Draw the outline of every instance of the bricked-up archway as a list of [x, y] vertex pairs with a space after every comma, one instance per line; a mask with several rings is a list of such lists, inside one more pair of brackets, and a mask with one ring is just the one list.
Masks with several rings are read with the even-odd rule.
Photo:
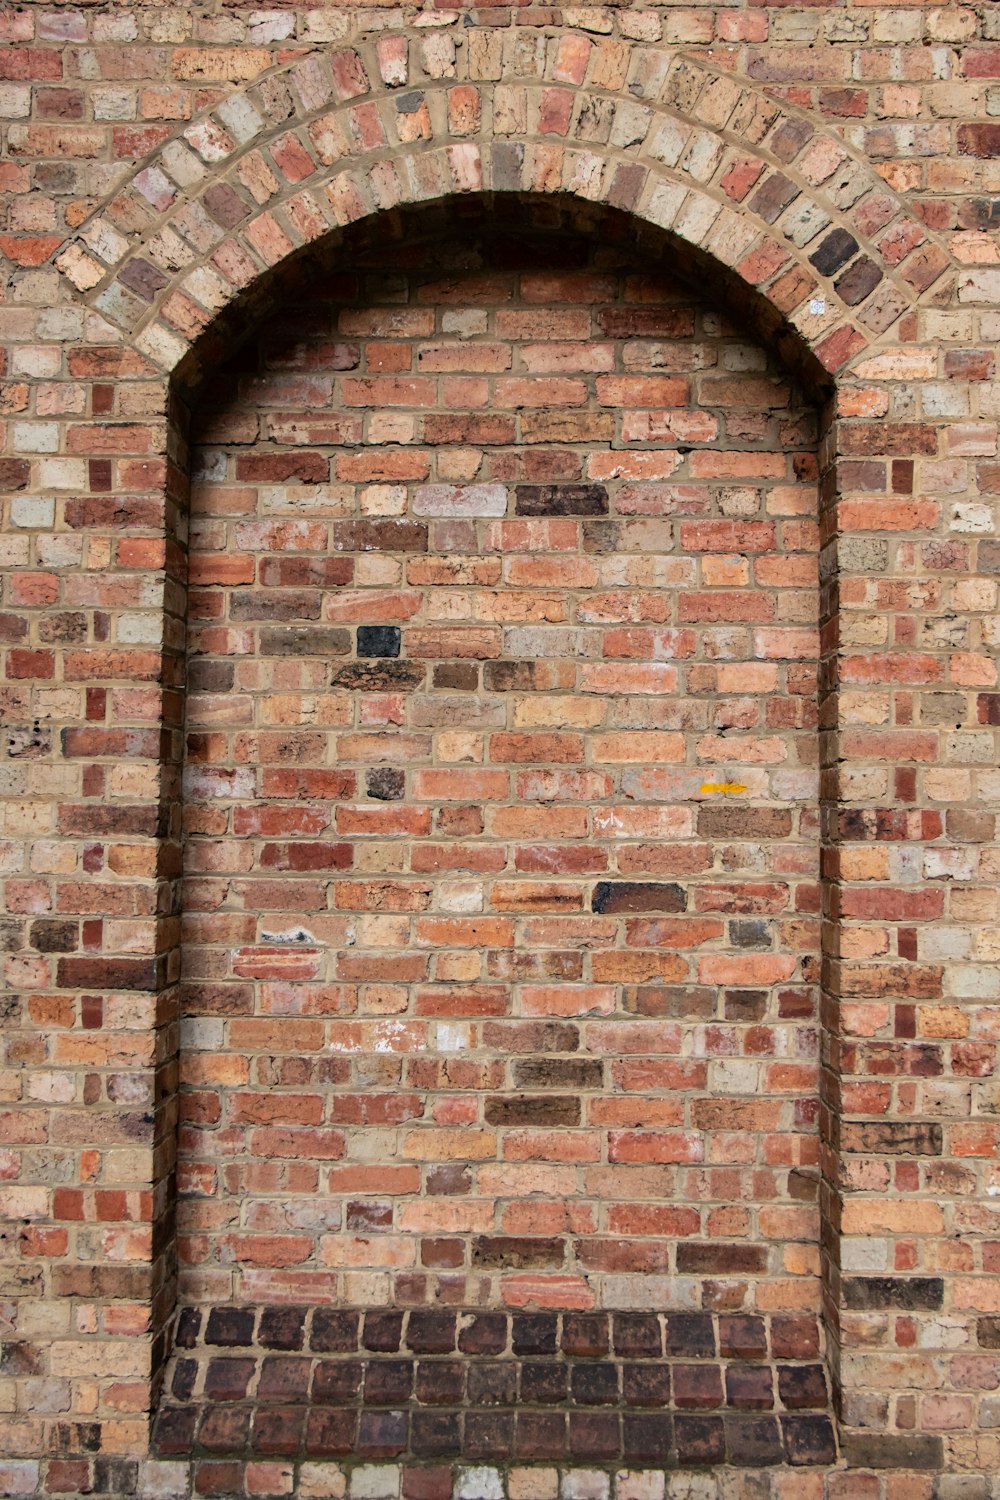
[[[114, 646], [88, 652], [88, 676], [96, 682], [92, 725], [68, 732], [66, 754], [113, 758], [137, 750], [156, 765], [161, 721], [176, 729], [186, 462], [180, 413], [168, 409], [167, 377], [175, 373], [179, 392], [197, 386], [201, 351], [213, 358], [213, 324], [226, 309], [253, 305], [255, 287], [307, 246], [394, 206], [482, 192], [561, 193], [620, 209], [700, 252], [725, 286], [742, 287], [776, 339], [790, 329], [804, 365], [837, 375], [841, 419], [823, 440], [826, 652], [829, 664], [825, 751], [830, 839], [864, 837], [864, 821], [834, 816], [835, 799], [855, 798], [866, 808], [909, 801], [910, 764], [933, 755], [932, 735], [891, 737], [838, 719], [835, 689], [842, 681], [894, 681], [895, 658], [874, 666], [839, 649], [837, 606], [863, 584], [871, 559], [855, 533], [890, 531], [918, 536], [940, 519], [940, 504], [915, 492], [912, 461], [937, 454], [948, 420], [878, 423], [865, 383], [930, 376], [919, 356], [908, 366], [904, 347], [919, 336], [921, 312], [947, 283], [948, 259], [867, 167], [796, 111], [730, 78], [669, 54], [570, 36], [525, 39], [481, 29], [441, 72], [389, 36], [372, 48], [301, 59], [229, 98], [162, 148], [54, 259], [91, 311], [90, 334], [101, 347], [70, 352], [70, 373], [96, 386], [91, 420], [68, 423], [67, 453], [88, 464], [89, 491], [72, 523], [107, 528], [121, 567], [142, 573], [142, 586], [122, 594], [132, 609]], [[58, 960], [59, 985], [70, 991], [114, 988], [109, 1018], [131, 991], [161, 1026], [141, 1056], [160, 1071], [161, 1099], [149, 1174], [130, 1177], [139, 1264], [133, 1309], [117, 1303], [101, 1329], [106, 1339], [80, 1356], [93, 1379], [124, 1370], [138, 1407], [147, 1375], [145, 1347], [118, 1337], [153, 1311], [154, 1365], [158, 1368], [172, 1302], [169, 1182], [174, 1124], [176, 925], [171, 912], [148, 943], [130, 933], [101, 958], [87, 952]], [[831, 1331], [855, 1337], [842, 1309], [839, 1238], [878, 1222], [887, 1234], [940, 1232], [920, 1200], [869, 1212], [865, 1177], [840, 1166], [841, 1071], [868, 1070], [841, 1034], [875, 1023], [899, 984], [939, 995], [941, 975], [933, 964], [905, 966], [912, 944], [867, 960], [862, 949], [843, 952], [831, 937], [827, 1008], [825, 1249]], [[175, 840], [164, 837], [175, 799], [175, 744], [158, 782], [123, 782], [123, 801], [109, 810], [85, 803], [65, 811], [66, 833], [126, 830], [139, 912], [156, 880], [173, 876]], [[852, 1371], [844, 1402], [847, 1425], [885, 1425], [889, 1403], [867, 1393]], [[891, 1307], [902, 1294], [891, 1278], [855, 1277], [846, 1307]], [[114, 728], [100, 696], [120, 679], [147, 684], [119, 703], [135, 729]], [[829, 917], [865, 914], [865, 894], [828, 895]], [[899, 1148], [878, 1128], [850, 1148], [882, 1156]], [[871, 771], [854, 782], [838, 765], [846, 757]], [[103, 1298], [100, 1251], [86, 1289]], [[877, 1107], [858, 1090], [850, 1109], [865, 1118]], [[853, 877], [833, 851], [827, 874]], [[166, 579], [165, 609], [157, 598], [151, 571]], [[891, 920], [906, 923], [913, 910], [901, 900]], [[905, 836], [935, 838], [932, 822]], [[886, 764], [905, 763], [890, 786]], [[937, 1294], [921, 1284], [923, 1307]]]
[[[207, 383], [194, 426], [188, 689], [182, 1075], [178, 1239], [184, 1340], [168, 1377], [160, 1428], [176, 1437], [212, 1388], [219, 1303], [246, 1334], [259, 1304], [300, 1304], [392, 1331], [386, 1309], [414, 1309], [394, 1351], [321, 1351], [323, 1323], [289, 1312], [288, 1376], [302, 1381], [311, 1348], [328, 1356], [312, 1386], [315, 1402], [362, 1367], [362, 1397], [312, 1429], [365, 1448], [373, 1424], [392, 1419], [403, 1447], [472, 1458], [508, 1447], [537, 1458], [538, 1406], [569, 1428], [570, 1449], [609, 1459], [664, 1458], [690, 1459], [735, 1457], [747, 1435], [741, 1404], [778, 1378], [781, 1404], [755, 1432], [757, 1458], [832, 1461], [818, 1322], [817, 414], [764, 351], [677, 278], [680, 256], [623, 215], [558, 199], [446, 203], [349, 237], [333, 274], [282, 286], [281, 310]], [[498, 1348], [499, 1365], [472, 1358], [486, 1308], [495, 1334], [532, 1316], [537, 1348]], [[700, 1438], [682, 1412], [694, 1403], [713, 1412]], [[741, 1338], [760, 1367], [728, 1365]], [[273, 1418], [262, 1408], [250, 1427], [261, 1442]], [[419, 1347], [430, 1308], [438, 1348]]]

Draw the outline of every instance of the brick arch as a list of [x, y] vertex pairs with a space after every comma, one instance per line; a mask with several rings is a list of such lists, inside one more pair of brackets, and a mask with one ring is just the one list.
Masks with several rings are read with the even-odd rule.
[[950, 259], [881, 179], [832, 132], [819, 131], [807, 115], [744, 82], [682, 55], [572, 34], [517, 43], [518, 31], [476, 31], [442, 76], [428, 77], [411, 62], [412, 43], [403, 36], [300, 58], [223, 99], [156, 150], [55, 256], [55, 264], [86, 301], [165, 373], [185, 366], [205, 329], [242, 294], [303, 249], [360, 220], [395, 207], [481, 192], [558, 193], [611, 206], [670, 233], [762, 298], [827, 373], [837, 373], [896, 324], [950, 269]]

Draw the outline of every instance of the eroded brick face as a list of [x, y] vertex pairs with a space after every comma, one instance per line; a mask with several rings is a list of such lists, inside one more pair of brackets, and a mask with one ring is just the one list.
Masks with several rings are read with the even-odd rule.
[[663, 268], [570, 237], [493, 235], [412, 245], [301, 291], [209, 385], [195, 431], [187, 736], [180, 1239], [182, 1295], [193, 1301], [333, 1300], [349, 1306], [418, 1305], [814, 1312], [818, 1306], [817, 1204], [816, 415], [762, 349]]

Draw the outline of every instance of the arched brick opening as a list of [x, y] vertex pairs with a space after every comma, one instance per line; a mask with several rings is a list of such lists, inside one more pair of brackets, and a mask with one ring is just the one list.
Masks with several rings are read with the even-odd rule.
[[[306, 59], [235, 96], [227, 117], [242, 141], [217, 136], [218, 121], [206, 116], [141, 169], [56, 261], [93, 311], [92, 329], [107, 344], [96, 369], [135, 379], [136, 406], [118, 405], [117, 414], [154, 409], [168, 370], [197, 385], [199, 349], [210, 350], [214, 318], [307, 244], [324, 239], [345, 222], [380, 214], [393, 203], [492, 191], [567, 192], [588, 201], [600, 199], [672, 232], [733, 273], [733, 285], [757, 288], [776, 325], [791, 324], [844, 392], [840, 417], [824, 445], [824, 570], [828, 653], [834, 656], [838, 580], [844, 577], [837, 530], [863, 530], [867, 487], [858, 459], [884, 449], [883, 469], [922, 435], [868, 424], [864, 380], [880, 368], [880, 345], [909, 343], [948, 269], [947, 259], [877, 180], [837, 142], [815, 136], [795, 112], [722, 75], [641, 47], [625, 81], [603, 76], [610, 56], [600, 43], [564, 50], [565, 39], [526, 65], [523, 127], [520, 100], [509, 135], [497, 132], [498, 89], [489, 77], [421, 78], [429, 132], [407, 142], [403, 117], [422, 113], [386, 88], [370, 81], [393, 69], [383, 52]], [[135, 567], [166, 567], [168, 660], [180, 640], [180, 554], [173, 551], [174, 523], [184, 508], [184, 452], [178, 424], [162, 431], [162, 446], [132, 455], [124, 419], [109, 438], [80, 426], [78, 451], [93, 454], [94, 509], [106, 523], [140, 527], [154, 536], [123, 539]], [[151, 1283], [136, 1276], [138, 1313], [153, 1303], [154, 1338], [170, 1313], [169, 1210], [162, 1185], [169, 1170], [176, 1040], [168, 985], [177, 932], [167, 916], [154, 959], [108, 958], [116, 987], [163, 993], [157, 1051], [163, 1084], [150, 1243]], [[865, 1000], [886, 978], [843, 961], [831, 946], [827, 1008], [829, 1141], [838, 1146], [840, 996], [846, 970], [852, 993]], [[830, 1328], [838, 1330], [841, 1303], [838, 1249], [843, 1185], [833, 1150], [826, 1162]], [[142, 493], [135, 501], [103, 501], [108, 454], [129, 471], [123, 482]], [[278, 185], [260, 213], [244, 178], [262, 168]], [[880, 1423], [884, 1400], [861, 1395], [847, 1420]], [[161, 829], [169, 822], [176, 789], [169, 768], [160, 782]], [[176, 728], [175, 677], [168, 666], [165, 720]], [[150, 678], [159, 675], [160, 635], [147, 633]], [[368, 103], [374, 103], [386, 144], [370, 145]], [[162, 844], [156, 874], [169, 880], [173, 857], [170, 838]], [[829, 762], [838, 758], [836, 700], [831, 692]], [[66, 985], [100, 982], [66, 960]], [[320, 119], [337, 144], [308, 147]], [[914, 499], [906, 517], [917, 529], [930, 502]], [[642, 136], [614, 146], [614, 130], [640, 129]], [[134, 329], [137, 354], [120, 356], [117, 348]], [[851, 751], [865, 755], [863, 730], [854, 730]], [[167, 552], [154, 540], [167, 515]], [[452, 96], [469, 82], [479, 101]], [[475, 126], [456, 125], [468, 105]], [[843, 1227], [857, 1234], [860, 1222], [847, 1216]], [[628, 113], [639, 99], [640, 123]]]
[[[195, 465], [186, 954], [182, 995], [191, 1041], [182, 1059], [181, 1339], [160, 1427], [174, 1438], [213, 1387], [214, 1330], [298, 1322], [294, 1355], [322, 1352], [328, 1316], [360, 1324], [353, 1357], [326, 1361], [316, 1387], [364, 1361], [363, 1394], [333, 1421], [308, 1416], [315, 1439], [366, 1446], [405, 1385], [429, 1313], [449, 1360], [418, 1363], [410, 1434], [394, 1437], [418, 1455], [459, 1384], [492, 1376], [497, 1390], [472, 1394], [466, 1440], [442, 1428], [440, 1455], [484, 1458], [515, 1442], [523, 1457], [554, 1457], [502, 1395], [513, 1380], [526, 1409], [555, 1401], [559, 1377], [572, 1389], [571, 1450], [610, 1461], [672, 1457], [671, 1408], [724, 1406], [701, 1430], [680, 1416], [676, 1461], [735, 1461], [751, 1434], [741, 1408], [778, 1377], [783, 1417], [768, 1416], [754, 1438], [760, 1462], [833, 1460], [820, 1364], [818, 1230], [818, 878], [815, 689], [818, 530], [815, 413], [746, 336], [701, 299], [704, 277], [676, 243], [617, 214], [560, 202], [464, 200], [347, 237], [314, 299], [303, 265], [282, 286], [260, 362], [222, 365]], [[364, 1349], [389, 1308], [413, 1309], [393, 1363]], [[515, 1339], [498, 1367], [475, 1361], [485, 1310]], [[385, 664], [358, 637], [374, 623], [393, 637]], [[532, 1325], [538, 1349], [517, 1348]]]

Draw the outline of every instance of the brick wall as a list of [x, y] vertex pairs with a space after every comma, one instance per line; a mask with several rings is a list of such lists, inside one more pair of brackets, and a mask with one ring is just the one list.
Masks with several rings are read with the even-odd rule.
[[555, 1464], [568, 1500], [709, 1500], [984, 1500], [995, 1495], [998, 1356], [995, 1225], [997, 450], [997, 19], [986, 6], [507, 9], [468, 11], [49, 9], [31, 4], [2, 17], [2, 499], [4, 1110], [0, 1117], [3, 1481], [10, 1493], [404, 1495], [445, 1500], [458, 1461], [461, 1500], [549, 1500]]

